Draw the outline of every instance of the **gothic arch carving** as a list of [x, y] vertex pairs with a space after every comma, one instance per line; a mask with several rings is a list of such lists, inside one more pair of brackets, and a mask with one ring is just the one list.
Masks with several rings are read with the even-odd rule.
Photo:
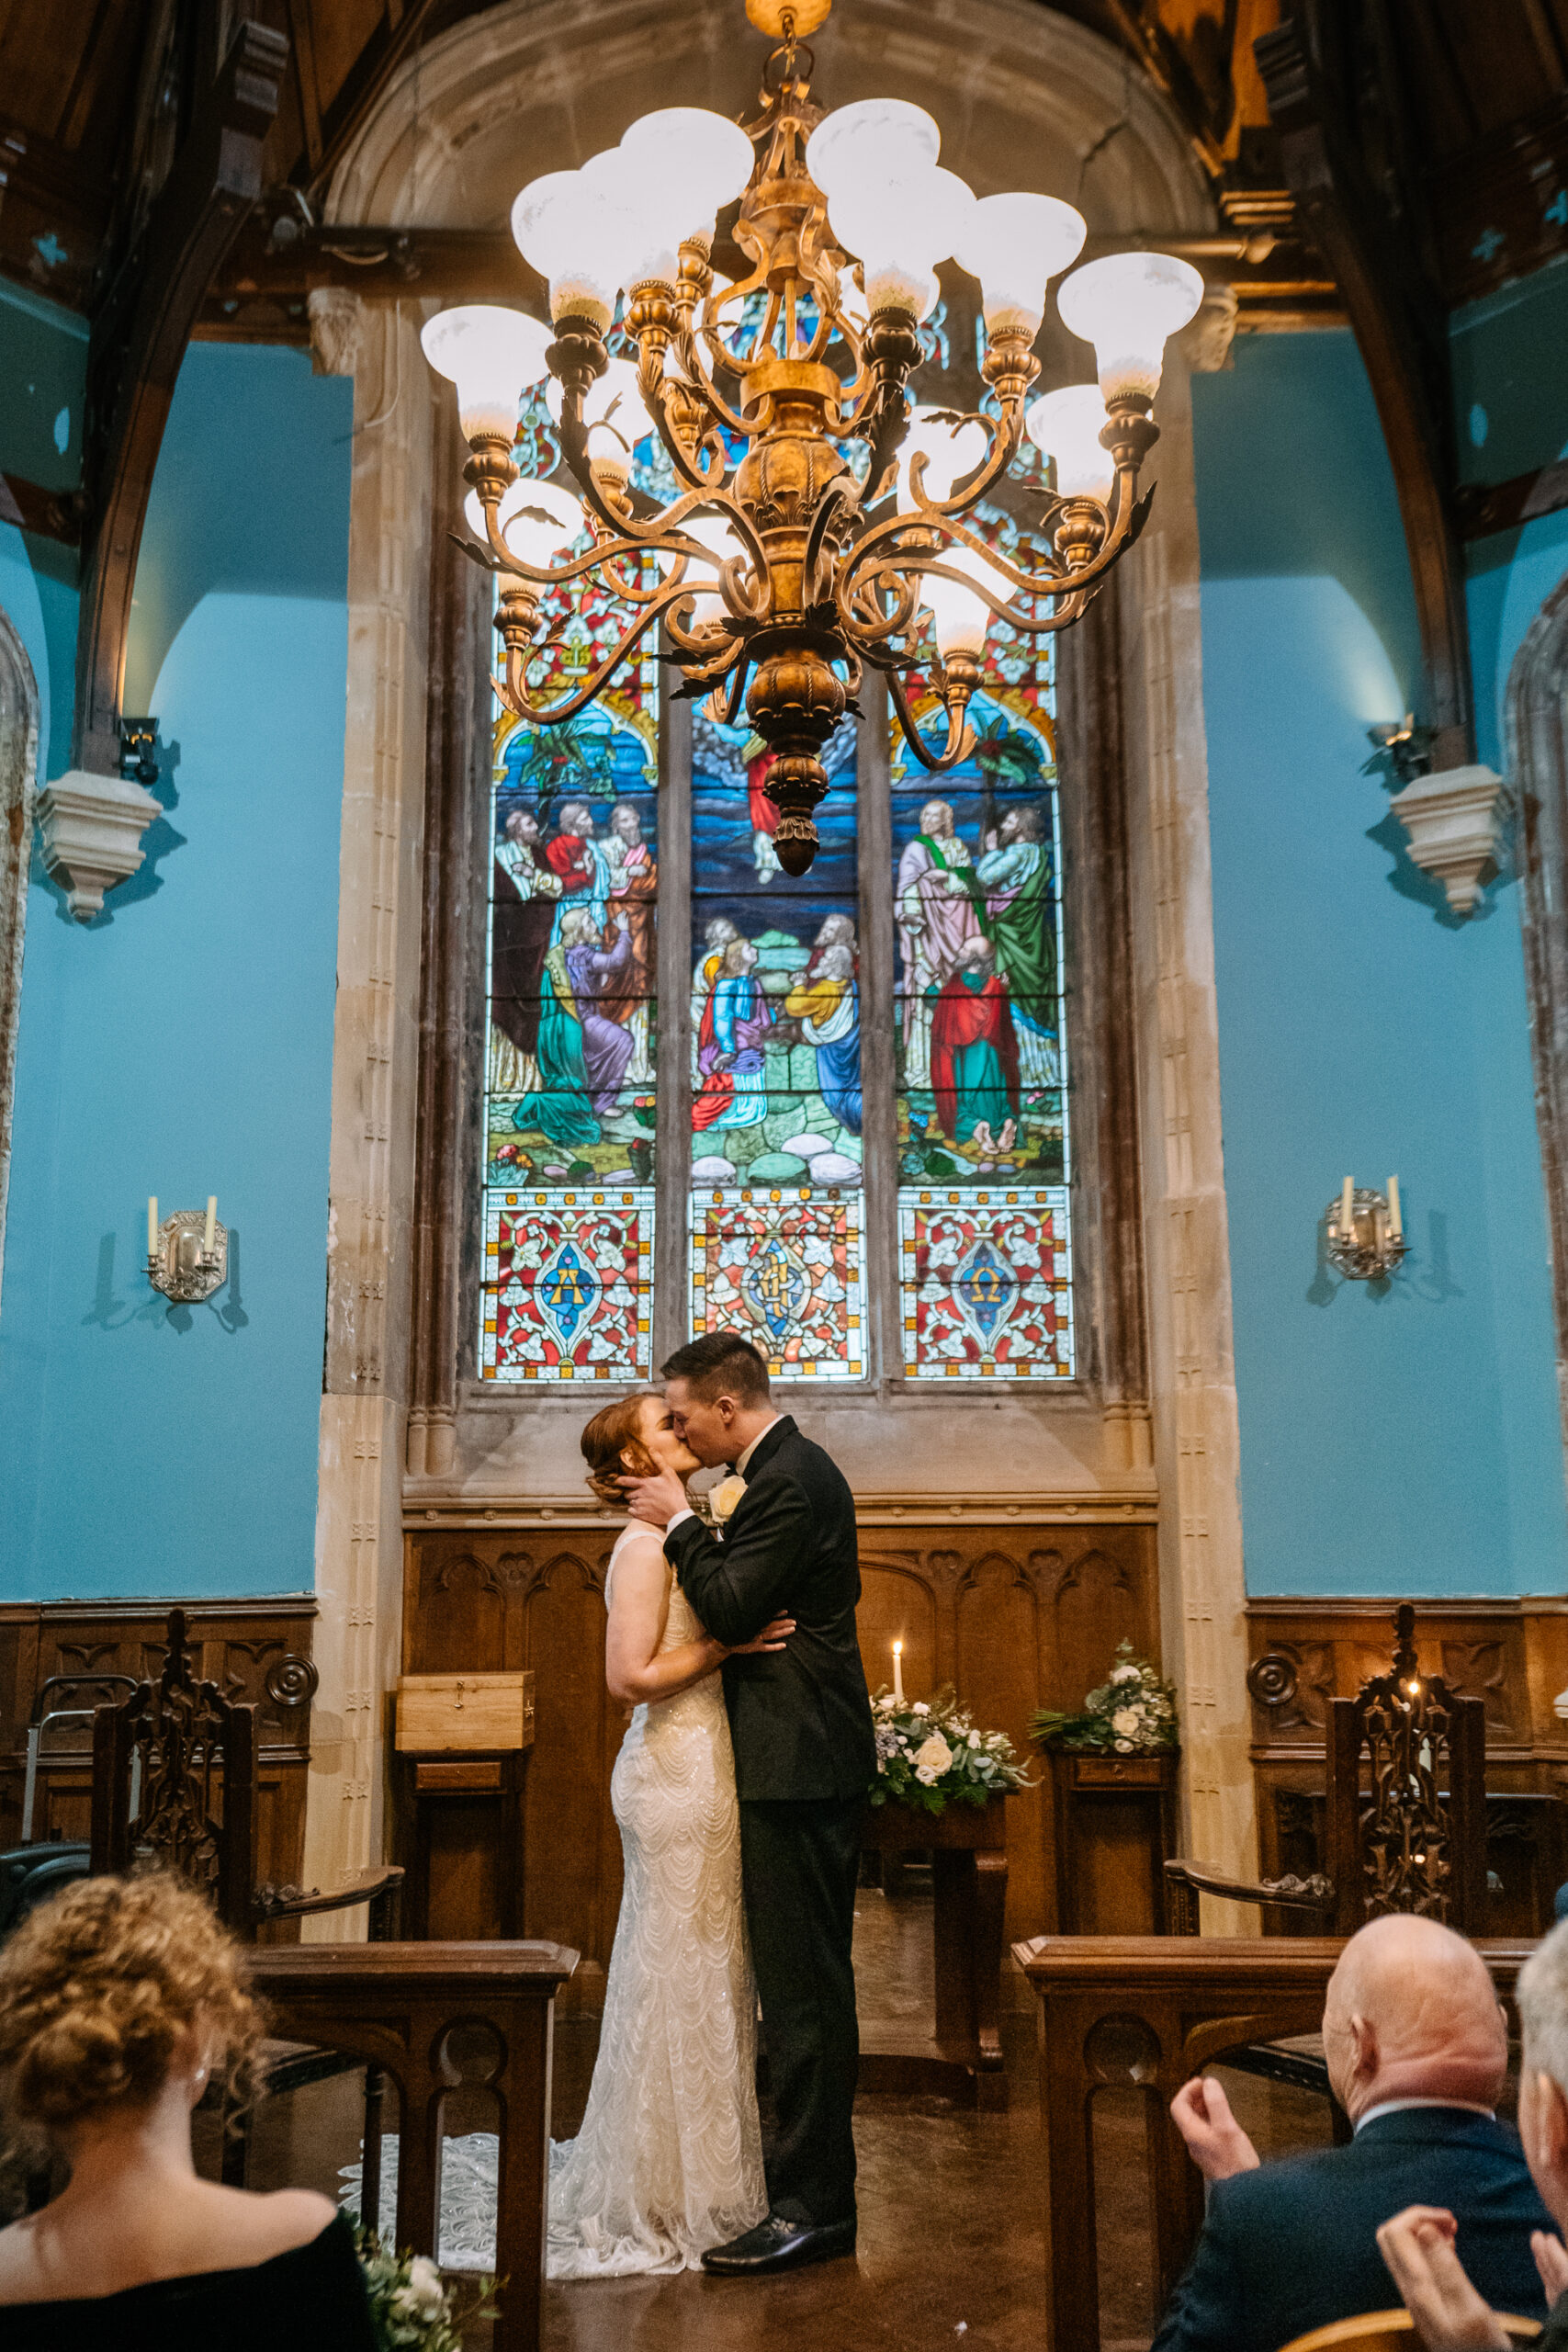
[[14, 1088], [28, 876], [37, 785], [37, 756], [39, 706], [37, 683], [22, 641], [4, 609], [0, 607], [0, 1281], [3, 1284], [6, 1215], [11, 1148]]
[[1560, 1411], [1568, 1434], [1568, 579], [1566, 575], [1545, 601], [1517, 650], [1510, 672], [1506, 704], [1508, 771], [1517, 803], [1517, 857], [1521, 888], [1521, 920], [1553, 1297]]

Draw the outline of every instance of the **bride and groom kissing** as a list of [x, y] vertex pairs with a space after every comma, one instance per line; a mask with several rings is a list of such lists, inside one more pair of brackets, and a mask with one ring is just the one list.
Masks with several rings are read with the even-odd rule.
[[[606, 1572], [606, 1675], [611, 1695], [635, 1707], [611, 1780], [626, 1871], [592, 2083], [579, 2136], [551, 2148], [547, 2269], [553, 2278], [671, 2273], [697, 2266], [720, 2276], [762, 2276], [854, 2252], [856, 2232], [852, 2111], [859, 2054], [851, 1944], [862, 1818], [875, 1764], [872, 1713], [854, 1628], [860, 1588], [852, 1494], [829, 1457], [773, 1408], [765, 1361], [739, 1334], [716, 1332], [682, 1348], [664, 1364], [665, 1390], [621, 1399], [595, 1415], [580, 1441], [594, 1493], [630, 1510]], [[745, 1487], [721, 1530], [711, 1532], [691, 1507], [683, 1482], [699, 1468], [729, 1464]], [[759, 2001], [776, 2125], [764, 2160], [754, 2079]]]

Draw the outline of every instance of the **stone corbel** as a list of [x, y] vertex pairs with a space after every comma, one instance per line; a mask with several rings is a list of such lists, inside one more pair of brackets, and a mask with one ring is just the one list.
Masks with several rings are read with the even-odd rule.
[[307, 297], [313, 373], [319, 376], [353, 376], [357, 363], [364, 322], [364, 304], [354, 291], [328, 285], [310, 288]]
[[1238, 313], [1238, 297], [1234, 284], [1222, 280], [1206, 281], [1200, 309], [1183, 334], [1183, 345], [1193, 373], [1219, 372], [1232, 366], [1231, 354]]
[[136, 781], [73, 770], [52, 781], [38, 797], [37, 817], [43, 859], [50, 876], [65, 889], [70, 911], [75, 920], [85, 924], [102, 912], [105, 892], [132, 876], [143, 863], [142, 838], [150, 826], [163, 812], [160, 803]]
[[1498, 869], [1502, 840], [1510, 810], [1510, 798], [1503, 778], [1485, 765], [1469, 764], [1418, 777], [1392, 798], [1391, 806], [1405, 830], [1412, 861], [1424, 872], [1443, 883], [1450, 910], [1461, 918], [1472, 914], [1480, 903], [1485, 881]]

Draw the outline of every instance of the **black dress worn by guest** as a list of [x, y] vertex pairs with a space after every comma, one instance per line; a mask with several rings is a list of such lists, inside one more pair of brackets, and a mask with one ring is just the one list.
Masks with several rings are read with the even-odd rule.
[[771, 2211], [797, 2223], [827, 2225], [853, 2218], [855, 2164], [852, 2120], [859, 2053], [851, 1945], [863, 1815], [875, 1767], [874, 1728], [854, 1628], [860, 1580], [852, 1494], [830, 1457], [784, 1415], [757, 1440], [745, 1467], [746, 1491], [717, 1541], [693, 1517], [669, 1529], [665, 1544], [685, 1594], [710, 1635], [729, 1645], [751, 1641], [776, 1613], [793, 1614], [797, 1627], [782, 1651], [727, 1660], [722, 1672], [734, 1750], [741, 1835], [744, 1896], [776, 2119], [776, 2138], [766, 2166]]
[[1506, 2125], [1464, 2108], [1410, 2106], [1373, 2114], [1348, 2145], [1250, 2170], [1213, 2185], [1197, 2248], [1155, 2339], [1154, 2352], [1273, 2352], [1301, 2334], [1353, 2315], [1396, 2307], [1400, 2298], [1375, 2241], [1382, 2222], [1415, 2203], [1447, 2209], [1456, 2216], [1458, 2256], [1477, 2290], [1496, 2311], [1540, 2320], [1546, 2307], [1529, 2243], [1533, 2229], [1554, 2229], [1531, 2180], [1517, 2136]]
[[157, 2280], [96, 2298], [15, 2304], [0, 2307], [0, 2341], [8, 2352], [378, 2352], [364, 2278], [347, 2221], [339, 2216], [312, 2241], [258, 2264]]

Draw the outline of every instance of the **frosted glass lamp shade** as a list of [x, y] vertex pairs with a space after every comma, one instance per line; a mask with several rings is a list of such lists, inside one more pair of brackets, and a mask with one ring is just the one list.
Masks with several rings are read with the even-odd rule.
[[903, 175], [935, 165], [940, 151], [941, 130], [923, 108], [897, 99], [869, 99], [831, 111], [809, 136], [805, 156], [807, 173], [828, 198], [874, 183], [880, 178]]
[[[584, 530], [584, 517], [579, 502], [555, 484], [520, 478], [504, 493], [498, 511], [498, 525], [508, 544], [524, 561], [542, 569], [551, 564], [558, 554], [573, 544]], [[470, 492], [464, 501], [464, 514], [479, 544], [488, 544], [482, 507], [476, 492]]]
[[931, 407], [913, 408], [909, 426], [899, 452], [899, 506], [902, 511], [916, 512], [909, 486], [914, 456], [923, 453], [926, 462], [922, 486], [926, 498], [939, 503], [952, 496], [954, 485], [973, 473], [987, 455], [988, 436], [978, 421], [970, 417], [955, 424]]
[[539, 322], [523, 313], [492, 306], [468, 305], [444, 311], [427, 322], [421, 333], [422, 348], [433, 369], [456, 384], [462, 431], [468, 440], [486, 435], [513, 442], [523, 390], [547, 373], [546, 354], [551, 337]]
[[1057, 491], [1064, 496], [1089, 495], [1107, 503], [1114, 478], [1113, 460], [1098, 437], [1106, 424], [1105, 401], [1097, 384], [1079, 384], [1061, 388], [1034, 401], [1025, 414], [1025, 429], [1030, 438], [1044, 456], [1055, 461]]
[[1153, 400], [1159, 385], [1165, 343], [1195, 315], [1203, 296], [1203, 281], [1197, 269], [1174, 256], [1155, 253], [1128, 253], [1103, 257], [1076, 271], [1063, 285], [1057, 297], [1061, 318], [1071, 333], [1095, 345], [1100, 385], [1106, 401], [1131, 397]]
[[711, 238], [716, 213], [743, 191], [750, 176], [755, 158], [750, 141], [738, 124], [705, 108], [680, 107], [657, 110], [635, 121], [623, 135], [620, 146], [639, 174], [647, 199], [674, 224], [674, 246], [690, 237]]
[[[680, 527], [722, 562], [742, 556], [743, 548], [729, 525], [716, 515], [699, 515], [689, 519]], [[696, 628], [726, 620], [729, 613], [721, 594], [715, 589], [696, 592], [689, 627]], [[688, 575], [689, 580], [709, 577], [705, 568]]]
[[627, 180], [605, 170], [592, 178], [586, 171], [547, 174], [524, 187], [513, 204], [510, 220], [513, 237], [525, 258], [549, 281], [552, 320], [586, 315], [602, 332], [609, 326], [622, 277], [626, 249], [634, 235], [626, 201]]
[[[944, 661], [955, 652], [966, 652], [977, 657], [982, 653], [991, 613], [984, 599], [957, 582], [925, 574], [921, 581], [920, 602], [931, 612], [937, 649]], [[983, 559], [965, 547], [951, 547], [943, 549], [940, 560], [948, 566], [987, 584], [997, 594], [1004, 592], [1005, 584]]]
[[1023, 192], [994, 195], [978, 200], [953, 257], [981, 282], [987, 329], [1021, 328], [1032, 338], [1043, 322], [1047, 281], [1076, 260], [1087, 235], [1084, 219], [1072, 206], [1043, 195]]
[[958, 176], [937, 166], [901, 177], [879, 176], [829, 196], [829, 226], [840, 246], [862, 260], [868, 311], [891, 309], [921, 317], [934, 263], [954, 253], [965, 234], [976, 204], [971, 190]]
[[[584, 398], [582, 409], [591, 456], [626, 455], [657, 429], [641, 396], [636, 366], [626, 358], [612, 358], [604, 374], [596, 379]], [[562, 387], [553, 378], [546, 387], [546, 401], [553, 421], [559, 424], [563, 404]]]

